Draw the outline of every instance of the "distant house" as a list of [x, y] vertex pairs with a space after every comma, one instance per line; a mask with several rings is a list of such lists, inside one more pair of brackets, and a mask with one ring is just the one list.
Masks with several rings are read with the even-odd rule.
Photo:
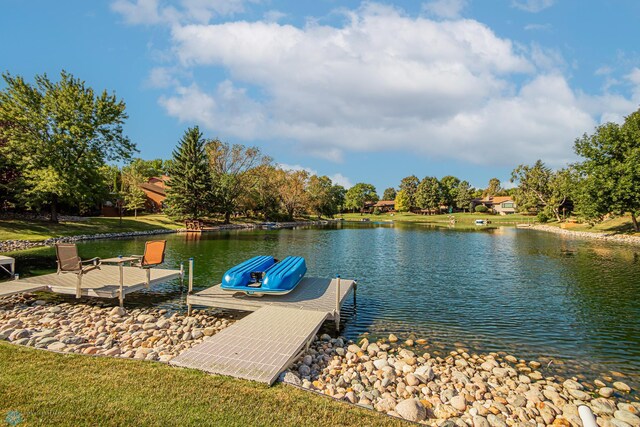
[[395, 210], [395, 201], [393, 200], [381, 200], [374, 204], [373, 207], [374, 211], [376, 208], [381, 212], [391, 212]]
[[490, 196], [480, 199], [473, 199], [472, 203], [474, 208], [479, 205], [483, 205], [492, 210], [496, 213], [502, 215], [515, 214], [517, 205], [511, 196]]
[[146, 196], [145, 209], [150, 212], [161, 212], [164, 207], [164, 201], [166, 198], [166, 190], [168, 186], [169, 177], [165, 175], [162, 176], [150, 178], [147, 182], [140, 185], [140, 187], [144, 192]]

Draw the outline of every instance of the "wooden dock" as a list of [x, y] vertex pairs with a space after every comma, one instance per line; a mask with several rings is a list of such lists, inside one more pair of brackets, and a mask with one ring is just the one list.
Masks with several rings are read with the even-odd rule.
[[[26, 292], [31, 292], [42, 290], [63, 294], [76, 294], [77, 275], [68, 273], [64, 274], [53, 273], [0, 283], [0, 297]], [[81, 295], [90, 297], [111, 298], [121, 297], [120, 270], [119, 266], [103, 265], [99, 268], [84, 275], [82, 280]], [[122, 299], [129, 293], [135, 292], [147, 287], [147, 280], [146, 271], [137, 267], [123, 267]], [[150, 270], [149, 286], [182, 277], [181, 270], [162, 269], [154, 268]]]
[[285, 295], [267, 295], [259, 297], [223, 291], [218, 285], [187, 296], [187, 301], [190, 310], [192, 305], [201, 305], [222, 308], [249, 311], [253, 313], [217, 334], [206, 339], [200, 344], [184, 352], [170, 362], [171, 365], [202, 370], [207, 372], [231, 376], [271, 384], [277, 379], [278, 375], [290, 365], [310, 343], [325, 320], [334, 320], [339, 328], [341, 306], [351, 291], [355, 291], [357, 284], [354, 280], [304, 278], [293, 291]]

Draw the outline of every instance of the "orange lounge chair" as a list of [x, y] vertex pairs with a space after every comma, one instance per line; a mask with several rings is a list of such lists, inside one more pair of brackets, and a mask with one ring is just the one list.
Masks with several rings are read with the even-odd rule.
[[163, 263], [164, 261], [166, 245], [166, 240], [158, 240], [154, 241], [146, 241], [145, 246], [144, 255], [131, 255], [131, 257], [138, 258], [138, 261], [131, 264], [146, 270], [146, 287], [149, 288], [150, 284], [150, 269]]

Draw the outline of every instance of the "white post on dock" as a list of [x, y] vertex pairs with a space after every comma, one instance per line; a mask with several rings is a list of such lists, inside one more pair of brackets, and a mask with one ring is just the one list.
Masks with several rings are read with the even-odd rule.
[[184, 262], [180, 262], [180, 283], [181, 291], [183, 290], [184, 282]]
[[336, 285], [336, 304], [335, 315], [336, 331], [339, 331], [340, 323], [340, 308], [341, 289], [340, 291], [341, 285], [341, 279], [340, 275], [337, 275], [336, 280], [337, 280]]
[[189, 317], [191, 315], [192, 307], [190, 303], [189, 302], [189, 297], [191, 294], [193, 290], [193, 276], [194, 262], [194, 258], [192, 257], [190, 258], [189, 259], [189, 273], [188, 288], [187, 299], [188, 313]]

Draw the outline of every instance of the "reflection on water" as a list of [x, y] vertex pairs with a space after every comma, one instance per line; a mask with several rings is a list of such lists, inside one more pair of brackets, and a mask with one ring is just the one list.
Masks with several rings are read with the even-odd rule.
[[[410, 333], [450, 346], [460, 342], [471, 348], [493, 351], [506, 350], [526, 359], [547, 356], [568, 361], [585, 361], [592, 369], [621, 371], [633, 376], [628, 382], [637, 382], [640, 374], [640, 248], [570, 239], [546, 233], [510, 228], [486, 229], [482, 231], [459, 231], [420, 225], [369, 224], [346, 224], [336, 227], [283, 230], [233, 231], [206, 234], [168, 235], [167, 267], [175, 267], [192, 256], [195, 260], [195, 287], [202, 288], [217, 284], [227, 268], [249, 257], [260, 254], [271, 254], [281, 259], [289, 254], [306, 257], [309, 276], [332, 277], [337, 274], [359, 280], [356, 309], [351, 301], [345, 309], [347, 314], [342, 333], [352, 339], [366, 332], [380, 336], [392, 332], [406, 337]], [[83, 257], [126, 255], [143, 252], [145, 238], [86, 242], [78, 246]], [[184, 309], [184, 296], [177, 281], [148, 292], [127, 296], [127, 304], [136, 305], [154, 304], [172, 308]], [[39, 274], [54, 268], [54, 255], [50, 248], [18, 256], [18, 271], [22, 274]]]

